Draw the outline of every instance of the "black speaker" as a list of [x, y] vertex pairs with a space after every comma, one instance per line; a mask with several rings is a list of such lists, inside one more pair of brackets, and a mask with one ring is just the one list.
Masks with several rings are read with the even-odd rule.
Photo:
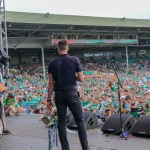
[[[104, 124], [101, 130], [103, 133], [109, 133], [120, 134], [122, 130], [121, 129], [120, 114], [112, 114], [114, 115], [110, 116]], [[122, 127], [123, 131], [128, 131], [130, 132], [132, 128], [134, 123], [134, 119], [133, 116], [132, 116], [128, 114], [121, 114], [122, 122]]]
[[131, 131], [131, 132], [133, 135], [142, 136], [150, 136], [150, 116], [149, 116], [144, 115], [140, 117], [134, 125]]
[[[86, 126], [86, 129], [92, 129], [98, 127], [98, 120], [96, 114], [91, 112], [83, 112], [85, 122]], [[77, 125], [73, 116], [69, 119], [69, 116], [68, 119], [67, 127], [71, 129], [77, 129]]]

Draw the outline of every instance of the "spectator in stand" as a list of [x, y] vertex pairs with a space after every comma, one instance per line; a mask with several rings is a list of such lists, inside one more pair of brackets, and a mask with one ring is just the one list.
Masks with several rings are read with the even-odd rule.
[[149, 101], [146, 105], [146, 112], [145, 110], [146, 115], [149, 115], [150, 117], [150, 103]]
[[138, 118], [138, 101], [137, 101], [135, 96], [132, 96], [132, 98], [130, 102], [130, 110], [131, 108], [130, 114], [133, 115], [133, 116], [136, 122]]
[[110, 109], [106, 109], [105, 112], [104, 116], [102, 117], [101, 118], [104, 123], [112, 114], [112, 113]]
[[6, 116], [18, 115], [18, 111], [15, 109], [19, 107], [16, 102], [16, 100], [13, 95], [12, 93], [9, 93], [7, 97], [4, 101], [4, 105], [5, 113]]

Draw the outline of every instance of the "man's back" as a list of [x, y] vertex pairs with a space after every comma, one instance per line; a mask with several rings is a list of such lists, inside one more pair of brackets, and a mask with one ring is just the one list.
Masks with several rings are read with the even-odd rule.
[[60, 55], [54, 59], [49, 63], [48, 69], [48, 73], [52, 73], [54, 81], [54, 85], [55, 91], [64, 90], [75, 90], [76, 88], [76, 78], [75, 73], [78, 72], [82, 71], [82, 68], [79, 59], [75, 57], [71, 56], [67, 54], [62, 54], [64, 55]]

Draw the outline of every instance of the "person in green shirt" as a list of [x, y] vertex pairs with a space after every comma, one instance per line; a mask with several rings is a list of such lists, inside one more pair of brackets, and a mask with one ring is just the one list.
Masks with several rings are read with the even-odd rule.
[[81, 99], [81, 101], [83, 108], [87, 105], [89, 104], [89, 102], [87, 96], [83, 96], [79, 99]]
[[137, 112], [138, 108], [138, 103], [140, 102], [137, 101], [135, 96], [132, 96], [130, 103], [130, 115], [134, 115], [133, 116], [136, 122], [138, 118], [138, 110]]
[[149, 115], [150, 117], [150, 103], [149, 101], [146, 105], [146, 112], [145, 110], [146, 115]]
[[17, 104], [13, 94], [11, 93], [9, 93], [7, 97], [4, 101], [4, 105], [5, 115], [7, 116], [11, 116], [16, 114], [17, 116], [17, 112], [18, 113], [16, 108], [20, 107], [17, 105], [19, 104]]

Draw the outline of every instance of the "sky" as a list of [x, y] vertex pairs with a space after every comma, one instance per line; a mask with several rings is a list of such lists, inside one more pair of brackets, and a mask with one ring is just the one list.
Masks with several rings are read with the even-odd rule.
[[49, 12], [51, 14], [58, 14], [73, 15], [88, 16], [109, 17], [117, 18], [121, 18], [125, 17], [125, 18], [146, 19], [150, 19], [150, 0], [5, 0], [5, 5], [6, 11], [11, 11], [30, 12], [41, 13], [45, 13]]

